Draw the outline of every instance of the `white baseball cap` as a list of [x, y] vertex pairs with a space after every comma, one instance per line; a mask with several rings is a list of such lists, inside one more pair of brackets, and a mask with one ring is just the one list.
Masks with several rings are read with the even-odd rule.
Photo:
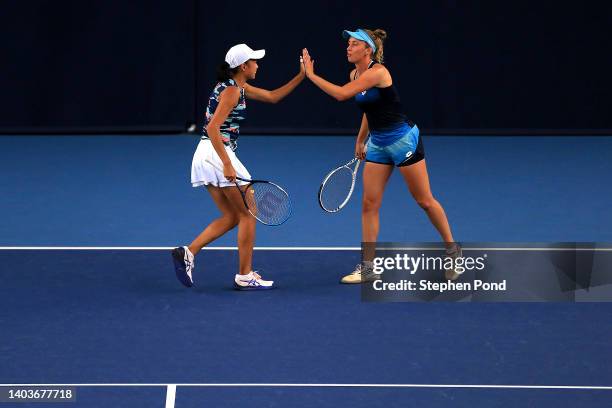
[[257, 50], [255, 51], [245, 44], [237, 44], [229, 49], [225, 57], [225, 61], [229, 64], [230, 68], [235, 68], [245, 62], [251, 59], [259, 59], [263, 58], [265, 54], [265, 50]]

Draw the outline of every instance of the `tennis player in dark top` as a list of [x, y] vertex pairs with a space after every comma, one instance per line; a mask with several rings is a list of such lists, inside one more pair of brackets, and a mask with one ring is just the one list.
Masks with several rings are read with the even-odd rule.
[[[383, 43], [387, 36], [386, 32], [381, 29], [371, 30], [359, 29], [355, 31], [344, 30], [343, 36], [347, 41], [347, 60], [356, 66], [350, 73], [350, 81], [342, 87], [331, 83], [314, 72], [314, 62], [307, 49], [303, 50], [302, 56], [306, 75], [314, 84], [326, 93], [339, 101], [354, 98], [363, 113], [360, 129], [356, 141], [355, 156], [366, 161], [363, 174], [362, 224], [362, 242], [367, 243], [375, 243], [379, 232], [379, 212], [385, 187], [394, 167], [398, 168], [408, 186], [410, 192], [417, 203], [425, 212], [445, 243], [447, 256], [454, 258], [461, 257], [461, 248], [454, 240], [444, 209], [431, 193], [422, 139], [416, 124], [409, 120], [403, 112], [399, 95], [390, 72], [383, 64]], [[374, 246], [364, 254], [362, 261], [353, 272], [343, 277], [341, 283], [358, 283], [367, 282], [379, 278], [373, 271]], [[459, 275], [453, 268], [445, 271], [446, 279], [455, 280]]]

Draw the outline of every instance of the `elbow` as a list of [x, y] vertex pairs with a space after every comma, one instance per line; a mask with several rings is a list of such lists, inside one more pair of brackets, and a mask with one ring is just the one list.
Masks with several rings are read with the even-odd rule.
[[336, 100], [341, 102], [350, 99], [352, 95], [349, 94], [343, 90], [341, 90], [341, 91], [335, 94], [334, 97]]
[[220, 131], [220, 127], [211, 123], [209, 123], [206, 127], [206, 132], [209, 136], [216, 131]]
[[268, 94], [267, 101], [268, 103], [273, 104], [277, 104], [282, 98], [273, 92], [269, 92]]
[[350, 97], [350, 96], [343, 94], [337, 94], [339, 95], [335, 95], [334, 97], [336, 100], [341, 102], [344, 101], [348, 100]]

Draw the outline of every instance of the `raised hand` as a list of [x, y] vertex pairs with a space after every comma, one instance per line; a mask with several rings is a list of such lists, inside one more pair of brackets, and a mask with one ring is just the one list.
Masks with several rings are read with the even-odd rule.
[[306, 77], [310, 77], [310, 75], [314, 74], [314, 61], [309, 54], [307, 49], [305, 47], [302, 52], [302, 59]]
[[302, 55], [300, 55], [299, 62], [299, 75], [303, 78], [305, 75], [305, 68], [304, 66], [303, 59]]

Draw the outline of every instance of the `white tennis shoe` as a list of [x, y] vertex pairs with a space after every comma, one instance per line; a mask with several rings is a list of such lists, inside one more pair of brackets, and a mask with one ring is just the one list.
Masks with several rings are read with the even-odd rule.
[[192, 254], [187, 246], [184, 246], [173, 249], [171, 252], [174, 264], [176, 276], [179, 281], [186, 287], [190, 287], [194, 286], [193, 279], [194, 259], [194, 255]]
[[376, 280], [380, 280], [382, 278], [380, 274], [374, 273], [372, 267], [366, 267], [360, 263], [356, 265], [355, 270], [341, 279], [341, 283], [348, 284], [358, 284], [368, 282], [372, 282]]
[[263, 280], [261, 276], [255, 271], [251, 271], [249, 274], [243, 275], [239, 274], [235, 275], [234, 284], [235, 289], [240, 290], [264, 290], [273, 288], [274, 281], [269, 281]]
[[446, 256], [453, 259], [453, 267], [445, 270], [445, 276], [446, 280], [454, 281], [459, 278], [459, 277], [464, 271], [458, 272], [458, 267], [456, 263], [456, 259], [462, 257], [462, 248], [458, 243], [454, 243], [450, 248], [446, 250]]

